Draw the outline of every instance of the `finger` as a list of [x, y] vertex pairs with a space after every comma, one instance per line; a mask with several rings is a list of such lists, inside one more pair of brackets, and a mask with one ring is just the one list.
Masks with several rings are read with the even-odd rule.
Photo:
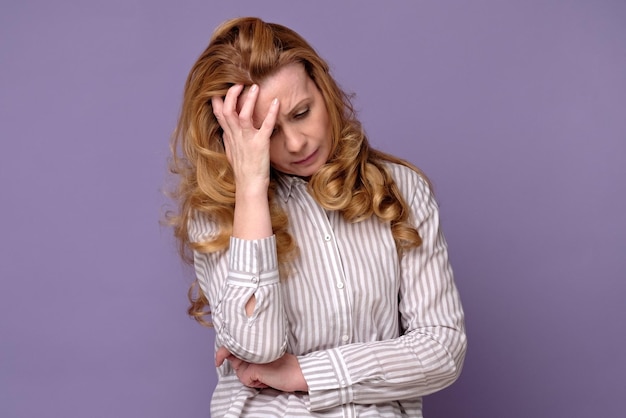
[[262, 384], [255, 376], [254, 371], [254, 367], [251, 367], [250, 364], [242, 365], [237, 372], [237, 376], [241, 383], [249, 387], [257, 387], [257, 385]]
[[226, 125], [223, 119], [223, 98], [216, 96], [211, 98], [212, 111], [215, 117], [223, 132], [222, 136], [219, 141], [226, 152], [228, 158], [229, 156], [228, 150], [226, 144], [228, 136], [228, 131], [225, 126]]
[[267, 388], [270, 387], [266, 384], [258, 380], [250, 379], [245, 383], [244, 383], [246, 386], [259, 389]]
[[238, 378], [241, 382], [245, 384], [245, 381], [247, 378], [246, 370], [249, 368], [250, 364], [246, 362], [241, 362], [238, 367], [234, 369]]
[[236, 128], [239, 124], [239, 121], [237, 111], [237, 102], [239, 96], [243, 90], [244, 86], [241, 84], [237, 84], [229, 88], [224, 99], [222, 110], [222, 115], [223, 113], [225, 123], [232, 129]]
[[270, 137], [275, 126], [279, 108], [279, 102], [277, 98], [276, 98], [271, 101], [270, 107], [266, 116], [259, 130], [264, 136]]
[[237, 371], [240, 367], [241, 368], [244, 362], [240, 359], [236, 357], [231, 355], [228, 359], [230, 362], [232, 368]]
[[218, 348], [218, 349], [215, 356], [215, 363], [217, 367], [221, 366], [225, 359], [226, 360], [229, 356], [233, 355], [224, 347], [222, 346]]
[[223, 107], [224, 103], [222, 98], [217, 96], [213, 96], [211, 99], [211, 102], [213, 113], [216, 119], [222, 128], [225, 128], [222, 124], [224, 116], [223, 115]]
[[241, 383], [249, 387], [261, 389], [270, 387], [269, 385], [261, 381], [259, 373], [260, 369], [259, 365], [249, 365], [240, 376], [238, 376]]
[[243, 100], [243, 103], [239, 112], [239, 120], [242, 128], [247, 129], [254, 129], [252, 118], [258, 95], [259, 89], [257, 84], [253, 84], [244, 97], [240, 97], [240, 101]]

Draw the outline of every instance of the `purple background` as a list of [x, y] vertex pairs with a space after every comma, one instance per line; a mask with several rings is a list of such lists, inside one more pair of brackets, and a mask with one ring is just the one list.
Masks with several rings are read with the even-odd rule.
[[212, 332], [186, 318], [186, 291], [192, 275], [178, 260], [170, 230], [159, 225], [169, 137], [176, 120], [184, 79], [217, 23], [237, 15], [255, 15], [290, 26], [305, 36], [330, 63], [344, 89], [357, 93], [356, 104], [374, 145], [415, 162], [429, 174], [436, 186], [453, 262], [466, 311], [470, 345], [463, 375], [454, 386], [426, 399], [427, 418], [623, 417], [626, 363], [626, 219], [626, 3], [622, 1], [313, 1], [143, 1], [137, 0], [77, 1], [2, 1], [0, 7], [0, 409], [1, 417], [206, 417], [215, 376], [212, 366]]

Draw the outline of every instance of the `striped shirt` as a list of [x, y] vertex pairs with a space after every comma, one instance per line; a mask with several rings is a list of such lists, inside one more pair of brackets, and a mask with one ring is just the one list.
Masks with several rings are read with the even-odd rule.
[[[211, 416], [220, 417], [422, 417], [422, 397], [450, 385], [460, 374], [466, 348], [462, 307], [448, 259], [447, 245], [439, 225], [438, 207], [427, 184], [417, 173], [401, 165], [389, 164], [388, 168], [411, 209], [411, 220], [417, 228], [423, 241], [421, 246], [407, 251], [399, 258], [389, 224], [375, 217], [356, 223], [346, 222], [338, 212], [325, 210], [307, 193], [306, 182], [296, 177], [281, 175], [278, 180], [277, 199], [289, 216], [289, 230], [299, 246], [299, 255], [289, 264], [289, 278], [279, 281], [275, 236], [257, 240], [231, 239], [229, 250], [209, 254], [195, 253], [195, 269], [200, 285], [210, 303], [215, 331], [215, 347], [224, 346], [233, 354], [249, 362], [264, 363], [278, 359], [285, 351], [296, 354], [309, 389], [307, 393], [286, 393], [271, 389], [253, 389], [241, 384], [227, 361], [218, 370], [218, 382], [211, 401]], [[217, 227], [202, 215], [190, 221], [190, 240], [205, 241], [215, 234]], [[251, 317], [246, 316], [244, 306], [253, 294], [257, 304]]]

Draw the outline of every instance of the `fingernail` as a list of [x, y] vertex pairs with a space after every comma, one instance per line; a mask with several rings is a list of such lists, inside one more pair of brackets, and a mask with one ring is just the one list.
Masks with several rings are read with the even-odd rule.
[[258, 88], [259, 87], [255, 84], [254, 83], [251, 87], [250, 91], [253, 92], [255, 92]]
[[278, 98], [274, 98], [272, 102], [272, 105], [274, 105], [278, 104]]

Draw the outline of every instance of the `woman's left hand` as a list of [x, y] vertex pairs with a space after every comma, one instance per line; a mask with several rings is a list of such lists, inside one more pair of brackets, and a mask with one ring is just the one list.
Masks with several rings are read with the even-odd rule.
[[297, 357], [287, 352], [284, 356], [273, 362], [264, 364], [254, 364], [246, 362], [234, 356], [225, 347], [220, 347], [216, 353], [216, 366], [220, 366], [224, 360], [228, 360], [235, 371], [240, 382], [246, 386], [256, 388], [263, 388], [270, 387], [285, 392], [308, 391], [308, 387], [301, 370]]

